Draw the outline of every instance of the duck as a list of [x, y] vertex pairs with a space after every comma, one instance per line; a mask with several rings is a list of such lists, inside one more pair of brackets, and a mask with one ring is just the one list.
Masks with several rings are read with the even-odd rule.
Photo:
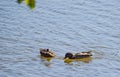
[[68, 58], [69, 59], [79, 59], [86, 58], [92, 56], [92, 55], [91, 51], [87, 51], [89, 52], [81, 52], [74, 54], [70, 52], [67, 52], [65, 55], [64, 59]]
[[42, 57], [55, 57], [55, 54], [53, 52], [48, 49], [46, 49], [40, 48], [40, 53]]

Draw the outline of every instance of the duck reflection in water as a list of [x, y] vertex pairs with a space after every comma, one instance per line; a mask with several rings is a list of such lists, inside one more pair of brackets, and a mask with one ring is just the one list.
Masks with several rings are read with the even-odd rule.
[[40, 48], [40, 56], [41, 60], [44, 64], [45, 66], [49, 67], [51, 64], [51, 62], [50, 62], [53, 57], [54, 59], [55, 55], [52, 51], [51, 51], [48, 49], [46, 49]]
[[46, 67], [50, 67], [52, 63], [50, 62], [52, 58], [51, 57], [47, 58], [47, 57], [40, 56], [42, 62]]
[[89, 63], [90, 62], [92, 58], [90, 57], [92, 56], [91, 51], [87, 51], [89, 52], [82, 52], [74, 54], [70, 52], [66, 53], [64, 58], [64, 62], [67, 63], [69, 63], [75, 61], [81, 61], [87, 63]]
[[46, 61], [50, 62], [52, 58], [49, 57], [49, 58], [42, 56], [40, 56], [40, 57], [42, 61]]

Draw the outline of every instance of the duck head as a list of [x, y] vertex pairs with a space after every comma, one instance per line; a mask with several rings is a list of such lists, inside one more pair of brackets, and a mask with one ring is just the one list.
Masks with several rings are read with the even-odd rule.
[[47, 49], [40, 48], [41, 53], [42, 52], [47, 52], [51, 50]]
[[69, 59], [73, 59], [74, 57], [75, 56], [71, 53], [69, 51], [67, 54], [66, 52], [64, 59], [69, 58]]
[[53, 52], [48, 49], [46, 49], [40, 48], [40, 52], [41, 56], [48, 57], [54, 57], [55, 55]]

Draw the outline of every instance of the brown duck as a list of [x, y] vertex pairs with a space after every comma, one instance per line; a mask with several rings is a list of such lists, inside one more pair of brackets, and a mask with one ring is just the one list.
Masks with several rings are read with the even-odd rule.
[[87, 51], [89, 52], [82, 52], [74, 54], [70, 52], [66, 53], [64, 59], [68, 58], [69, 59], [79, 59], [86, 58], [92, 56], [91, 51]]
[[55, 57], [55, 54], [51, 51], [49, 49], [45, 49], [41, 48], [40, 51], [41, 56], [46, 57]]

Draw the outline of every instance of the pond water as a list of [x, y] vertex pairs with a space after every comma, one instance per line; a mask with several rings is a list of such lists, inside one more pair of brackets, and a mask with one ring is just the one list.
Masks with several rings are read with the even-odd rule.
[[[120, 73], [120, 66], [119, 68], [120, 62], [120, 1], [118, 0], [67, 0], [36, 0], [36, 6], [34, 10], [31, 10], [23, 3], [19, 5], [16, 0], [1, 0], [0, 5], [0, 77], [56, 77], [61, 77], [59, 76], [66, 77], [118, 77]], [[75, 53], [81, 51], [88, 51], [93, 50], [92, 55], [93, 53], [92, 59], [87, 62], [81, 61], [77, 61], [69, 63], [64, 62], [63, 58], [66, 52], [71, 52]], [[48, 48], [56, 53], [56, 57], [48, 61], [45, 59], [40, 58], [39, 51], [40, 48]]]

